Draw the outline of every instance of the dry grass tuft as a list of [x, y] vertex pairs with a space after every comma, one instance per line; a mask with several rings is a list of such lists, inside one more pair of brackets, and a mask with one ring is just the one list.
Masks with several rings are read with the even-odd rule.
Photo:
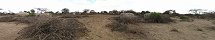
[[128, 32], [129, 30], [128, 31], [128, 26], [126, 25], [130, 24], [134, 24], [139, 22], [140, 18], [139, 18], [133, 14], [124, 14], [126, 13], [119, 15], [121, 16], [115, 17], [114, 16], [112, 23], [107, 25], [106, 26], [110, 28], [111, 28], [112, 31], [117, 31], [124, 32]]
[[127, 30], [127, 28], [128, 28], [126, 24], [121, 23], [117, 22], [113, 22], [113, 23], [106, 25], [107, 27], [111, 28], [112, 31], [120, 31], [121, 32]]

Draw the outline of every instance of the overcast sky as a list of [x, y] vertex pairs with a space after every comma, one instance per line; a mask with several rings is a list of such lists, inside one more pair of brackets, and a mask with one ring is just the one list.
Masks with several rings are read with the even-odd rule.
[[131, 9], [137, 11], [147, 10], [152, 11], [162, 12], [166, 10], [173, 9], [180, 13], [187, 13], [189, 9], [207, 9], [211, 10], [215, 9], [215, 0], [0, 0], [0, 8], [7, 10], [10, 10], [14, 12], [17, 12], [25, 10], [29, 10], [35, 8], [47, 8], [52, 11], [59, 11], [63, 8], [68, 8], [72, 11], [82, 11], [84, 9], [92, 9], [96, 11], [100, 11], [105, 10], [107, 11], [115, 9], [118, 10], [127, 10]]

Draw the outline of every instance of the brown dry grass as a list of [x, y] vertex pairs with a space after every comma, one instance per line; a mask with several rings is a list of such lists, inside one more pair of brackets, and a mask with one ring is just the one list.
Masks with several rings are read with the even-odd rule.
[[16, 34], [20, 31], [18, 30], [24, 29], [22, 28], [29, 26], [26, 24], [16, 24], [16, 22], [0, 22], [0, 39], [3, 40], [16, 40], [14, 39], [20, 35]]
[[[83, 27], [85, 27], [90, 31], [87, 36], [81, 37], [78, 39], [76, 40], [214, 40], [215, 38], [214, 34], [215, 32], [214, 30], [212, 30], [214, 26], [214, 24], [210, 21], [203, 19], [194, 19], [194, 21], [192, 22], [181, 22], [179, 21], [175, 23], [170, 23], [166, 24], [160, 23], [143, 23], [131, 24], [127, 24], [127, 29], [126, 27], [127, 32], [123, 32], [111, 31], [113, 30], [107, 27], [106, 26], [106, 25], [111, 23], [115, 21], [113, 20], [109, 20], [109, 18], [116, 17], [119, 15], [89, 15], [89, 17], [78, 18], [74, 18], [77, 19], [86, 26]], [[10, 24], [6, 23], [1, 24], [0, 22], [0, 30], [1, 34], [0, 35], [3, 35], [0, 39], [7, 40], [12, 40], [16, 37], [20, 35], [16, 34], [18, 31], [16, 30], [21, 30], [18, 28], [24, 28], [22, 27], [16, 27], [14, 23], [12, 27]], [[8, 29], [14, 29], [13, 31]], [[19, 25], [22, 26], [24, 25]], [[66, 19], [68, 19], [67, 17]], [[7, 24], [9, 25], [6, 25]], [[2, 26], [3, 25], [5, 26]], [[6, 30], [8, 31], [5, 31]]]

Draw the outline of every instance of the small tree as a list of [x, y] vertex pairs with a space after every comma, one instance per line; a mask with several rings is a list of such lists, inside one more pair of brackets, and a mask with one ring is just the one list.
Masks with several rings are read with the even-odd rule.
[[205, 11], [202, 9], [190, 9], [189, 12], [191, 12], [195, 14], [199, 14], [203, 12], [201, 11]]
[[30, 12], [26, 12], [30, 14], [27, 16], [35, 16], [36, 14], [35, 15], [35, 10], [33, 9], [31, 9]]
[[110, 14], [119, 14], [117, 10], [112, 10], [112, 13]]
[[33, 9], [30, 10], [31, 13], [35, 13], [35, 10]]
[[102, 15], [104, 13], [105, 14], [109, 12], [105, 11], [101, 11]]
[[142, 11], [141, 13], [142, 15], [146, 13], [146, 11]]
[[57, 13], [61, 13], [58, 11], [56, 12], [55, 13], [59, 14]]
[[46, 12], [48, 9], [46, 8], [34, 8], [40, 11], [40, 13]]
[[29, 11], [22, 11], [26, 13]]
[[68, 8], [64, 8], [61, 10], [63, 14], [69, 13], [69, 9]]
[[86, 13], [90, 11], [90, 9], [85, 9], [84, 8], [83, 13]]
[[145, 13], [150, 13], [150, 11], [146, 11]]
[[171, 10], [168, 10], [163, 13], [164, 14], [171, 14]]
[[91, 10], [90, 13], [95, 14], [93, 13], [97, 13], [93, 10]]

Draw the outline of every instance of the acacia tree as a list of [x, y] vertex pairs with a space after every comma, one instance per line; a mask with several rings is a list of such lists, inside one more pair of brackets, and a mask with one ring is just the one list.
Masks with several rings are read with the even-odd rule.
[[204, 11], [206, 10], [200, 9], [190, 9], [189, 12], [191, 12], [195, 14], [199, 14], [203, 12]]
[[30, 12], [28, 12], [29, 15], [27, 16], [35, 16], [35, 10], [33, 9], [31, 9]]
[[35, 10], [33, 9], [30, 10], [31, 13], [35, 13]]
[[90, 10], [90, 13], [94, 14], [95, 12], [96, 14], [95, 10]]
[[63, 14], [69, 13], [69, 9], [68, 8], [64, 8], [61, 10]]
[[83, 13], [86, 13], [90, 11], [90, 9], [85, 9], [84, 8]]
[[34, 8], [36, 9], [41, 13], [45, 12], [49, 9], [45, 8]]
[[150, 11], [145, 11], [145, 13], [150, 13]]
[[109, 12], [105, 11], [101, 11], [101, 13], [105, 13], [105, 14]]

